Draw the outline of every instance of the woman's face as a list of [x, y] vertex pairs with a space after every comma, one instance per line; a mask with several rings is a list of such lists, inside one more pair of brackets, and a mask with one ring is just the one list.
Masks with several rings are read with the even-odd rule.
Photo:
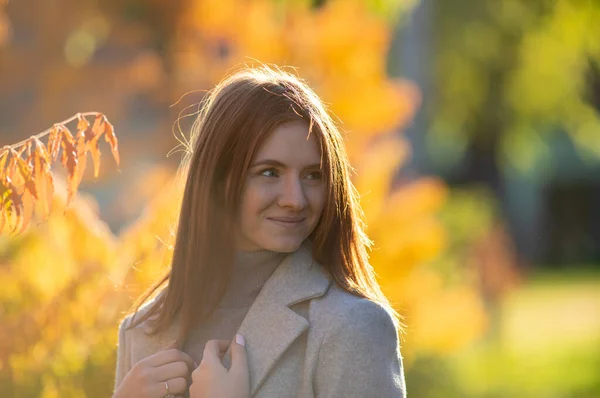
[[314, 133], [308, 137], [308, 124], [302, 121], [282, 124], [270, 134], [253, 159], [246, 178], [238, 218], [237, 249], [246, 251], [269, 250], [280, 252], [294, 252], [316, 227], [324, 206], [326, 195], [326, 185], [320, 163], [321, 159], [321, 152], [318, 140]]

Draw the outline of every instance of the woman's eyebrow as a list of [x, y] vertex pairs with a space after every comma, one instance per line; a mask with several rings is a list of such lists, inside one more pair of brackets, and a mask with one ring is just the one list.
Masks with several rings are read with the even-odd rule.
[[[271, 159], [262, 159], [257, 161], [250, 166], [252, 168], [259, 166], [263, 166], [265, 165], [282, 168], [286, 168], [289, 167], [285, 164], [277, 160]], [[308, 165], [303, 168], [305, 169], [320, 169], [321, 167], [320, 163], [316, 163], [314, 164]]]
[[253, 167], [265, 165], [273, 166], [283, 168], [287, 167], [286, 166], [286, 165], [276, 160], [270, 159], [261, 159], [252, 164], [250, 167]]

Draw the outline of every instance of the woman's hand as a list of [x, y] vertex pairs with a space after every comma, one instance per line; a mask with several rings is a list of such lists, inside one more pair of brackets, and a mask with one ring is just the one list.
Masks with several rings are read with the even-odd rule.
[[195, 368], [193, 359], [187, 354], [177, 349], [177, 342], [175, 342], [166, 349], [144, 359], [131, 368], [115, 392], [112, 398], [162, 398], [169, 394], [184, 394], [187, 390], [190, 373]]
[[211, 340], [206, 343], [201, 363], [192, 374], [192, 384], [190, 388], [190, 398], [249, 398], [249, 377], [244, 339], [241, 335], [236, 335], [236, 339], [231, 342], [231, 351], [232, 363], [229, 371], [225, 368], [221, 362], [221, 352], [225, 352], [229, 343], [227, 340]]

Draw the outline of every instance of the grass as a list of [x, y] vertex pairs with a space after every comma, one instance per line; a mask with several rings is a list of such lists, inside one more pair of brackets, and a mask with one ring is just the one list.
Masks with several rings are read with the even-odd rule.
[[483, 342], [452, 358], [452, 367], [461, 387], [470, 397], [575, 398], [600, 398], [600, 271], [586, 271], [573, 272], [567, 271], [538, 273], [525, 284], [505, 297], [498, 310], [499, 329], [493, 339]]

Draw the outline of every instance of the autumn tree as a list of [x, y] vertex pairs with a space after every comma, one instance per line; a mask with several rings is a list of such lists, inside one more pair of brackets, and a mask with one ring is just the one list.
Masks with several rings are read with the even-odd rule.
[[[317, 2], [300, 1], [186, 0], [179, 5], [183, 11], [172, 16], [174, 28], [164, 46], [165, 66], [149, 70], [170, 71], [168, 92], [184, 93], [191, 90], [208, 90], [233, 69], [257, 62], [293, 65], [325, 101], [344, 130], [352, 163], [356, 170], [354, 181], [361, 194], [368, 223], [368, 233], [376, 244], [370, 258], [386, 294], [404, 317], [407, 328], [403, 351], [408, 369], [419, 352], [450, 353], [473, 341], [485, 331], [486, 318], [476, 283], [462, 268], [454, 265], [452, 281], [430, 264], [448, 249], [449, 237], [437, 215], [449, 198], [448, 188], [437, 178], [427, 177], [394, 185], [394, 177], [410, 154], [409, 144], [400, 132], [420, 104], [418, 88], [406, 80], [389, 78], [385, 72], [386, 55], [397, 14], [408, 9], [410, 2], [349, 0]], [[56, 192], [47, 222], [26, 230], [13, 239], [0, 238], [0, 273], [10, 284], [0, 295], [3, 323], [0, 329], [0, 382], [0, 394], [10, 396], [108, 396], [112, 388], [118, 320], [133, 302], [169, 265], [181, 190], [172, 170], [159, 166], [131, 184], [150, 198], [140, 217], [115, 236], [101, 220], [93, 201], [83, 195], [74, 198], [67, 191], [79, 181], [75, 176], [63, 183], [55, 179]], [[56, 211], [55, 206], [63, 209], [71, 196], [71, 204], [66, 211]], [[78, 132], [69, 143], [76, 149]], [[161, 2], [148, 2], [150, 8]]]
[[[30, 223], [38, 202], [46, 219], [49, 216], [54, 195], [54, 180], [51, 170], [52, 163], [57, 160], [60, 152], [60, 161], [66, 170], [68, 191], [67, 206], [71, 203], [81, 181], [86, 167], [88, 154], [91, 154], [94, 164], [94, 176], [98, 176], [100, 165], [100, 156], [99, 141], [103, 136], [110, 145], [115, 161], [119, 164], [118, 142], [112, 125], [103, 114], [93, 112], [78, 114], [35, 136], [16, 144], [3, 147], [0, 152], [0, 235], [5, 231], [5, 224], [12, 233], [21, 233], [26, 230]], [[65, 124], [77, 119], [77, 132], [74, 136]], [[88, 115], [96, 116], [92, 126], [87, 119]], [[45, 146], [41, 139], [47, 136], [48, 140]]]
[[597, 39], [600, 35], [600, 27], [596, 22], [600, 17], [600, 5], [593, 1], [546, 1], [536, 0], [484, 1], [452, 0], [434, 2], [432, 19], [436, 22], [431, 65], [436, 87], [430, 111], [432, 123], [428, 136], [431, 160], [440, 168], [452, 168], [469, 156], [473, 156], [468, 174], [478, 179], [484, 176], [497, 192], [501, 191], [499, 179], [508, 173], [524, 175], [543, 174], [552, 169], [552, 155], [550, 146], [553, 136], [562, 131], [569, 138], [583, 159], [597, 159], [600, 154], [600, 135], [596, 133], [600, 127], [600, 47]]

